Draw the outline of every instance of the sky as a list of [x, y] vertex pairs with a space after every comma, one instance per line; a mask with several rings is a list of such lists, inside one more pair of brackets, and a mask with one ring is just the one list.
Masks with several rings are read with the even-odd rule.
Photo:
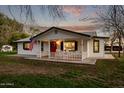
[[[66, 5], [62, 6], [62, 11], [64, 15], [64, 19], [60, 20], [61, 19], [57, 20], [56, 18], [56, 20], [52, 18], [49, 14], [47, 9], [43, 10], [46, 12], [40, 11], [42, 10], [38, 7], [43, 7], [41, 6], [35, 6], [37, 5], [33, 6], [33, 5], [31, 6], [33, 14], [35, 21], [35, 23], [29, 22], [26, 23], [32, 25], [33, 24], [38, 25], [44, 27], [44, 26], [47, 27], [57, 26], [58, 27], [64, 27], [69, 29], [73, 29], [79, 31], [94, 31], [98, 29], [98, 25], [97, 27], [95, 23], [93, 23], [89, 22], [91, 21], [82, 20], [80, 19], [90, 18], [94, 18], [98, 17], [97, 12], [99, 11], [97, 7], [97, 6], [80, 5]], [[9, 11], [8, 6], [7, 6], [5, 5], [0, 5], [0, 12], [6, 15], [11, 18], [15, 17], [16, 20], [22, 23], [25, 23], [25, 16], [23, 13], [21, 17], [20, 16], [20, 10], [18, 6], [10, 6], [9, 7], [11, 7], [11, 13], [12, 11], [13, 16], [12, 16], [10, 12]]]

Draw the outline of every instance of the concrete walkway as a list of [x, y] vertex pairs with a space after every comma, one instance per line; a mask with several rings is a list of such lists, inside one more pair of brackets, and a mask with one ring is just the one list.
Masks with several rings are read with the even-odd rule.
[[104, 57], [104, 59], [116, 59], [111, 55], [113, 54], [105, 54]]
[[90, 64], [94, 65], [95, 64], [97, 59], [93, 58], [87, 58], [83, 60], [83, 64]]
[[116, 59], [111, 55], [113, 54], [105, 54], [104, 57], [100, 58], [99, 57], [97, 58], [90, 58], [84, 59], [84, 64], [95, 64], [97, 59]]

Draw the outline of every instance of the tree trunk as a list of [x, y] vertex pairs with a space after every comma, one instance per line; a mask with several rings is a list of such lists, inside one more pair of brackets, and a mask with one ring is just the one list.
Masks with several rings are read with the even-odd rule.
[[111, 42], [111, 48], [110, 52], [112, 55], [113, 47], [113, 42]]
[[122, 56], [121, 55], [121, 36], [119, 36], [119, 46], [118, 57]]

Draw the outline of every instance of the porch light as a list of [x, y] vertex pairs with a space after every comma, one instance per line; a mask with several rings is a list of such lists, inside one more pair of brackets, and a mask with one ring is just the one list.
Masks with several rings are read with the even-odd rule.
[[62, 41], [59, 40], [55, 42], [57, 43], [55, 44], [60, 45], [60, 42]]

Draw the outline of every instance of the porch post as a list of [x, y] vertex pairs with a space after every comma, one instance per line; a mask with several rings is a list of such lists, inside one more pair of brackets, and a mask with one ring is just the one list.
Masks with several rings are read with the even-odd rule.
[[41, 57], [41, 41], [40, 39], [40, 43], [39, 47], [40, 49], [39, 48], [40, 54], [40, 59]]
[[84, 56], [83, 53], [83, 38], [81, 41], [81, 61], [83, 62], [84, 57], [82, 56]]
[[48, 58], [50, 58], [50, 39], [48, 42]]
[[65, 58], [64, 51], [65, 53], [64, 48], [64, 43], [65, 39], [63, 37], [62, 42], [63, 40], [63, 46], [62, 55], [62, 59], [64, 59]]

